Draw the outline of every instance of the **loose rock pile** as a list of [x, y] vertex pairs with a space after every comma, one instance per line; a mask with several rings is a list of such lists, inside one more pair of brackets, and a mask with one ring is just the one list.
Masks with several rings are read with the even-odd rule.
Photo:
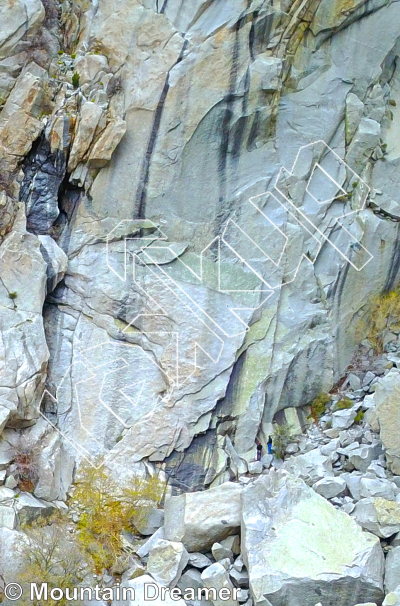
[[[190, 493], [170, 497], [166, 503], [164, 524], [136, 550], [143, 566], [139, 574], [146, 569], [151, 578], [168, 587], [189, 588], [237, 588], [239, 594], [226, 603], [207, 595], [201, 600], [185, 600], [190, 604], [206, 606], [228, 604], [288, 606], [351, 606], [363, 604], [393, 606], [400, 604], [400, 478], [397, 474], [400, 455], [400, 413], [398, 407], [400, 388], [400, 359], [390, 352], [369, 362], [370, 370], [357, 369], [348, 375], [339, 394], [333, 395], [322, 417], [287, 447], [285, 461], [268, 454], [259, 461], [252, 461], [236, 482], [227, 482], [204, 492]], [[128, 587], [138, 573], [136, 568], [123, 574], [123, 580]]]

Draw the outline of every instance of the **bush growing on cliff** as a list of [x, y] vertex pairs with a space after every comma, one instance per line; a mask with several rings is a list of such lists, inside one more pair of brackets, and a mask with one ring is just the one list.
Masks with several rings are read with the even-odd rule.
[[78, 523], [78, 540], [93, 560], [97, 572], [111, 567], [122, 552], [121, 531], [137, 532], [135, 525], [146, 521], [151, 508], [159, 505], [165, 493], [165, 484], [156, 477], [144, 478], [137, 476], [130, 480], [128, 485], [121, 487], [109, 476], [103, 468], [94, 467], [88, 464], [83, 466], [77, 479], [74, 500], [79, 506], [81, 512]]
[[368, 306], [368, 310], [358, 327], [358, 331], [362, 339], [366, 337], [373, 347], [376, 353], [382, 353], [386, 335], [391, 332], [400, 330], [400, 287], [388, 293], [379, 295], [372, 298]]
[[287, 424], [283, 424], [281, 425], [275, 424], [273, 434], [273, 447], [277, 458], [283, 459], [287, 448], [288, 444], [293, 441], [294, 437], [291, 427]]
[[313, 419], [317, 422], [325, 414], [327, 405], [331, 400], [331, 396], [325, 393], [321, 393], [312, 401], [311, 406], [311, 412], [309, 418]]
[[72, 83], [73, 87], [77, 89], [80, 85], [80, 77], [78, 73], [74, 73], [72, 77]]
[[14, 475], [20, 489], [27, 492], [31, 492], [33, 491], [38, 478], [38, 461], [39, 449], [38, 445], [30, 443], [22, 437], [12, 449]]
[[353, 404], [352, 400], [346, 397], [337, 402], [335, 406], [335, 410], [339, 411], [340, 410], [345, 410], [351, 408]]

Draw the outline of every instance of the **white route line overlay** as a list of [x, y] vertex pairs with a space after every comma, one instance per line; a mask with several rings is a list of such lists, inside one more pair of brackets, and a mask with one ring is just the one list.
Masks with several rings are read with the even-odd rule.
[[[224, 337], [231, 338], [248, 331], [250, 327], [236, 312], [243, 310], [255, 310], [260, 308], [275, 292], [296, 279], [301, 263], [304, 258], [312, 265], [317, 258], [324, 241], [329, 242], [350, 265], [360, 272], [373, 257], [361, 243], [356, 240], [349, 231], [340, 224], [339, 220], [359, 212], [364, 208], [370, 188], [324, 141], [320, 140], [300, 148], [297, 154], [291, 172], [281, 167], [273, 189], [276, 193], [269, 191], [249, 199], [254, 208], [259, 212], [285, 240], [278, 261], [274, 261], [233, 219], [228, 219], [221, 236], [215, 237], [200, 253], [200, 275], [187, 265], [168, 244], [168, 238], [152, 220], [123, 220], [108, 235], [106, 239], [106, 258], [108, 268], [121, 280], [126, 282], [128, 254], [133, 258], [133, 278], [136, 285], [160, 310], [162, 314], [139, 314], [124, 328], [124, 333], [141, 317], [167, 316], [166, 312], [158, 302], [136, 281], [135, 261], [142, 263], [158, 280], [169, 291], [214, 335], [221, 345], [218, 355], [213, 357], [195, 340], [194, 345], [194, 370], [181, 382], [179, 359], [179, 332], [154, 331], [153, 334], [174, 335], [177, 349], [175, 376], [169, 376], [140, 346], [121, 342], [109, 343], [139, 348], [159, 369], [169, 380], [170, 390], [167, 397], [159, 397], [152, 408], [145, 416], [151, 414], [160, 403], [168, 405], [176, 387], [184, 385], [199, 368], [197, 361], [198, 348], [214, 363], [218, 363], [224, 347], [224, 339], [208, 326], [201, 314], [206, 317]], [[316, 144], [323, 144], [347, 170], [358, 182], [365, 189], [358, 208], [335, 218], [335, 224], [345, 231], [356, 244], [366, 253], [368, 258], [359, 268], [289, 199], [279, 187], [279, 180], [284, 173], [290, 176], [294, 175], [296, 164], [302, 151]], [[176, 282], [167, 273], [151, 255], [151, 250], [162, 248], [171, 252], [171, 262], [176, 260], [183, 264], [199, 282], [203, 283], [203, 259], [208, 249], [216, 242], [218, 246], [218, 287], [220, 292], [233, 292], [266, 293], [266, 298], [256, 307], [230, 308], [230, 310], [245, 327], [245, 331], [230, 335]], [[274, 266], [278, 268], [283, 260], [289, 239], [283, 232], [256, 204], [256, 200], [270, 194], [310, 235], [318, 243], [318, 249], [313, 261], [303, 253], [298, 264], [293, 278], [274, 287], [263, 278], [226, 239], [226, 233], [229, 224], [233, 224]], [[268, 289], [261, 288], [246, 290], [222, 290], [221, 285], [221, 242], [235, 254]], [[93, 366], [87, 357], [87, 353], [105, 344], [98, 345], [81, 350], [85, 362], [81, 361], [75, 362], [68, 368], [56, 391], [56, 398], [46, 389], [41, 399], [38, 409], [41, 416], [82, 456], [96, 468], [86, 448], [67, 436], [46, 417], [40, 409], [44, 396], [48, 395], [54, 402], [58, 403], [57, 395], [66, 377], [75, 365], [83, 364], [89, 376], [78, 382], [74, 387], [80, 425], [87, 435], [104, 451], [104, 446], [83, 426], [77, 386], [95, 377], [97, 371], [105, 365]], [[118, 227], [132, 221], [140, 235], [124, 236], [124, 271], [122, 275], [111, 266], [109, 245], [117, 238]], [[343, 187], [316, 161], [307, 184], [306, 191], [319, 204], [333, 200], [338, 196], [320, 203], [308, 189], [316, 168], [320, 169], [333, 183], [339, 191], [344, 192]], [[139, 258], [136, 253], [127, 253], [127, 240], [150, 242], [148, 246], [138, 246], [144, 258]], [[99, 397], [100, 402], [126, 429], [130, 427]], [[142, 384], [135, 404], [124, 392], [129, 386], [120, 389], [121, 394], [136, 405], [143, 390], [144, 382], [139, 381], [134, 384]], [[157, 232], [147, 236], [142, 236], [140, 230], [153, 228]], [[98, 468], [104, 465], [114, 454], [110, 449]], [[164, 277], [160, 278], [152, 267], [146, 263], [146, 257]], [[129, 366], [128, 362], [119, 355], [106, 366], [119, 360]], [[162, 247], [150, 245], [160, 240], [165, 242], [167, 246]], [[183, 299], [184, 295], [196, 309], [196, 311]], [[104, 374], [100, 395], [108, 373]], [[152, 331], [144, 331], [137, 334], [150, 335]], [[177, 291], [173, 290], [167, 281], [173, 284]], [[322, 241], [316, 237], [315, 232], [319, 235]]]

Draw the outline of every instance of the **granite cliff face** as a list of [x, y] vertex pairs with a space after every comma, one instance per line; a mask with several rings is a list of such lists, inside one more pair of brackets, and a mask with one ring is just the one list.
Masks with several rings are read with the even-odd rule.
[[400, 86], [400, 3], [381, 0], [232, 1], [124, 0], [73, 1], [5, 0], [1, 7], [0, 57], [1, 277], [1, 428], [29, 428], [43, 413], [57, 429], [40, 420], [44, 433], [64, 434], [64, 456], [77, 460], [105, 455], [116, 474], [160, 465], [180, 488], [202, 488], [228, 480], [254, 456], [254, 439], [266, 442], [275, 413], [286, 408], [288, 416], [337, 383], [360, 341], [357, 329], [369, 296], [395, 286], [399, 269], [398, 223]]
[[[100, 457], [117, 484], [157, 471], [172, 487], [163, 512], [159, 507], [138, 531], [150, 540], [138, 543], [124, 535], [124, 556], [107, 572], [131, 586], [142, 587], [148, 575], [163, 587], [241, 587], [241, 596], [228, 604], [275, 606], [353, 606], [356, 601], [396, 606], [400, 601], [399, 369], [399, 329], [386, 335], [381, 357], [373, 355], [365, 320], [371, 299], [396, 287], [400, 268], [399, 228], [400, 214], [400, 2], [387, 0], [0, 0], [0, 580], [13, 581], [24, 563], [15, 555], [25, 541], [22, 524], [66, 509], [72, 536], [81, 511], [75, 508], [70, 484], [84, 460], [96, 465]], [[287, 446], [285, 462], [270, 455], [254, 462], [256, 439], [265, 446], [274, 421], [290, 423], [298, 437]], [[17, 477], [26, 443], [35, 449], [35, 483]], [[327, 397], [325, 413], [310, 427], [308, 406], [318, 394], [330, 392], [346, 374], [345, 380]], [[191, 606], [223, 606], [218, 600], [185, 600]], [[347, 370], [358, 351], [352, 374]]]

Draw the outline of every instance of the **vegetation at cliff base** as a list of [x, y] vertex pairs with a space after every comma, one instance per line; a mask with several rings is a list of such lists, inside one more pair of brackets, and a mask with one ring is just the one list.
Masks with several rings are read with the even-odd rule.
[[275, 455], [278, 459], [283, 459], [287, 448], [288, 444], [293, 441], [294, 437], [292, 429], [288, 424], [283, 424], [281, 425], [275, 424], [273, 434], [273, 444]]
[[[39, 584], [48, 583], [49, 588], [56, 587], [64, 590], [78, 586], [91, 571], [90, 567], [78, 545], [73, 541], [65, 523], [53, 520], [52, 524], [44, 525], [36, 524], [24, 529], [26, 540], [19, 550], [19, 554], [25, 566], [19, 577], [18, 581], [24, 589], [23, 595], [18, 602], [22, 605], [29, 604], [36, 606], [41, 606], [45, 602], [41, 599], [30, 600], [30, 583], [35, 582]], [[49, 596], [45, 603], [51, 606], [59, 605], [65, 606], [71, 602], [65, 598], [54, 600]], [[74, 604], [81, 604], [75, 600]]]
[[103, 569], [109, 569], [121, 554], [123, 550], [121, 535], [122, 530], [137, 533], [136, 524], [145, 523], [151, 509], [158, 506], [165, 494], [165, 484], [155, 476], [146, 478], [135, 476], [123, 487], [119, 486], [103, 467], [94, 467], [87, 463], [81, 469], [76, 482], [76, 489], [74, 493], [74, 500], [77, 504], [81, 513], [77, 524], [78, 532], [78, 541], [94, 562], [95, 570], [99, 572]]
[[367, 313], [361, 321], [361, 325], [358, 331], [362, 331], [373, 347], [376, 353], [382, 353], [384, 349], [385, 337], [393, 331], [400, 332], [400, 287], [390, 292], [375, 296], [370, 301]]
[[311, 412], [309, 418], [315, 419], [313, 421], [318, 421], [325, 414], [327, 405], [331, 400], [331, 396], [325, 393], [321, 393], [311, 402]]
[[351, 408], [353, 404], [352, 400], [349, 398], [345, 397], [337, 402], [335, 406], [335, 410], [345, 410]]

